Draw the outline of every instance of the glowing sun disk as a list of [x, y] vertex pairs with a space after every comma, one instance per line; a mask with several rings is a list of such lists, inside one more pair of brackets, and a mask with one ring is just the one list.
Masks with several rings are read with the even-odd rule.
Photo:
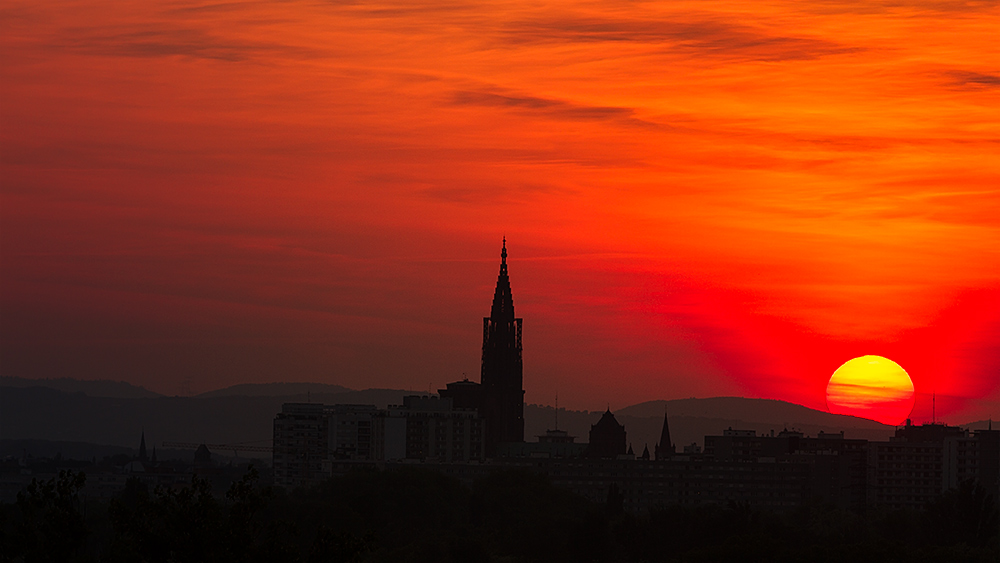
[[834, 414], [845, 414], [874, 420], [887, 424], [898, 424], [906, 418], [913, 408], [915, 397], [913, 383], [904, 369], [893, 361], [880, 356], [866, 355], [848, 361], [838, 368], [831, 377], [827, 387], [827, 400], [828, 410]]

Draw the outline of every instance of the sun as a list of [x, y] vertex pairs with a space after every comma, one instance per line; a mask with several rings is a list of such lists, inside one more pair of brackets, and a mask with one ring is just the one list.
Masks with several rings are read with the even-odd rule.
[[881, 356], [867, 355], [849, 360], [836, 370], [829, 381], [826, 393], [828, 409], [830, 413], [851, 415], [873, 420], [886, 424], [898, 425], [909, 416], [915, 401], [914, 386], [907, 372], [895, 362]]

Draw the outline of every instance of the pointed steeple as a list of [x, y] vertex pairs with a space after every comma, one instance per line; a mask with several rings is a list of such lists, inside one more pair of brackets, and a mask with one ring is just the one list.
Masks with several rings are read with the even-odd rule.
[[645, 446], [644, 444], [644, 449], [642, 454], [641, 459], [645, 460], [649, 460], [650, 458], [650, 453], [648, 448], [648, 444], [646, 444]]
[[654, 447], [656, 460], [667, 459], [675, 453], [675, 450], [671, 440], [668, 421], [668, 417], [666, 409], [666, 405], [664, 405], [664, 419], [659, 442]]
[[150, 460], [151, 464], [155, 464], [157, 463], [157, 459], [155, 445], [154, 445], [152, 450], [152, 454]]
[[632, 456], [634, 456], [634, 451], [631, 443], [629, 443], [629, 446], [627, 451], [627, 455]]
[[501, 255], [501, 262], [490, 318], [495, 321], [513, 322], [514, 318], [514, 312], [511, 288], [506, 260], [507, 256], [507, 252], [504, 237]]
[[143, 429], [141, 436], [140, 444], [139, 449], [139, 461], [147, 461], [147, 451], [144, 434], [144, 430]]
[[524, 441], [522, 352], [521, 335], [522, 319], [515, 318], [510, 281], [508, 276], [506, 242], [504, 237], [502, 247], [500, 268], [493, 301], [489, 318], [484, 316], [481, 383], [483, 390], [483, 405], [481, 413], [486, 421], [486, 455], [491, 458], [496, 452], [497, 444]]

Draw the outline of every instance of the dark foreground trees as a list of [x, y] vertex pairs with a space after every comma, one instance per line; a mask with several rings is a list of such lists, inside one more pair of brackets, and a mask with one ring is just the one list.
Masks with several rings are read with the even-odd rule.
[[718, 561], [901, 562], [938, 561], [997, 562], [999, 527], [995, 498], [972, 482], [944, 495], [924, 512], [895, 512], [860, 515], [812, 506], [782, 514], [755, 511], [746, 505], [660, 508], [644, 515], [625, 514], [612, 494], [607, 503], [594, 504], [550, 484], [543, 476], [515, 471], [500, 471], [468, 487], [444, 475], [409, 468], [356, 472], [313, 487], [288, 492], [261, 486], [252, 468], [223, 495], [213, 495], [209, 481], [195, 477], [183, 489], [148, 489], [134, 479], [116, 500], [82, 510], [79, 493], [86, 479], [82, 474], [65, 472], [56, 479], [34, 483], [19, 495], [17, 503], [0, 507], [0, 561], [51, 561], [166, 562], [209, 561], [355, 562], [642, 561], [699, 562]]
[[259, 487], [259, 473], [252, 466], [241, 480], [233, 483], [223, 498], [214, 497], [208, 480], [192, 477], [190, 485], [179, 490], [157, 489], [151, 494], [137, 481], [130, 481], [122, 498], [111, 500], [108, 510], [112, 533], [100, 552], [103, 560], [127, 562], [141, 561], [160, 563], [175, 562], [228, 561], [263, 562], [293, 560], [297, 557], [296, 549], [287, 542], [283, 521], [264, 516], [271, 504], [271, 490]]
[[62, 471], [58, 477], [45, 481], [34, 481], [16, 496], [15, 510], [7, 510], [0, 517], [0, 557], [6, 560], [19, 558], [27, 562], [40, 561], [71, 561], [81, 558], [87, 534], [87, 528], [84, 517], [79, 510], [79, 492], [85, 482], [85, 474]]

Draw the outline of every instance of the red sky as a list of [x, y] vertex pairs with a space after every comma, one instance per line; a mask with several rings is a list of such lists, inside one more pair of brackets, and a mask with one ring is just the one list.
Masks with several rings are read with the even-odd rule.
[[121, 379], [171, 394], [203, 391], [240, 382], [320, 381], [356, 387], [436, 388], [463, 375], [478, 379], [482, 316], [487, 315], [498, 268], [500, 237], [507, 235], [516, 312], [524, 319], [526, 400], [578, 408], [615, 408], [650, 399], [728, 395], [778, 398], [825, 410], [825, 383], [841, 362], [871, 353], [894, 359], [912, 375], [917, 395], [914, 419], [930, 418], [930, 395], [936, 392], [938, 416], [955, 423], [1000, 415], [1000, 9], [993, 3], [936, 1], [780, 2], [408, 2], [397, 4], [321, 2], [7, 2], [0, 9], [0, 352], [3, 375]]

